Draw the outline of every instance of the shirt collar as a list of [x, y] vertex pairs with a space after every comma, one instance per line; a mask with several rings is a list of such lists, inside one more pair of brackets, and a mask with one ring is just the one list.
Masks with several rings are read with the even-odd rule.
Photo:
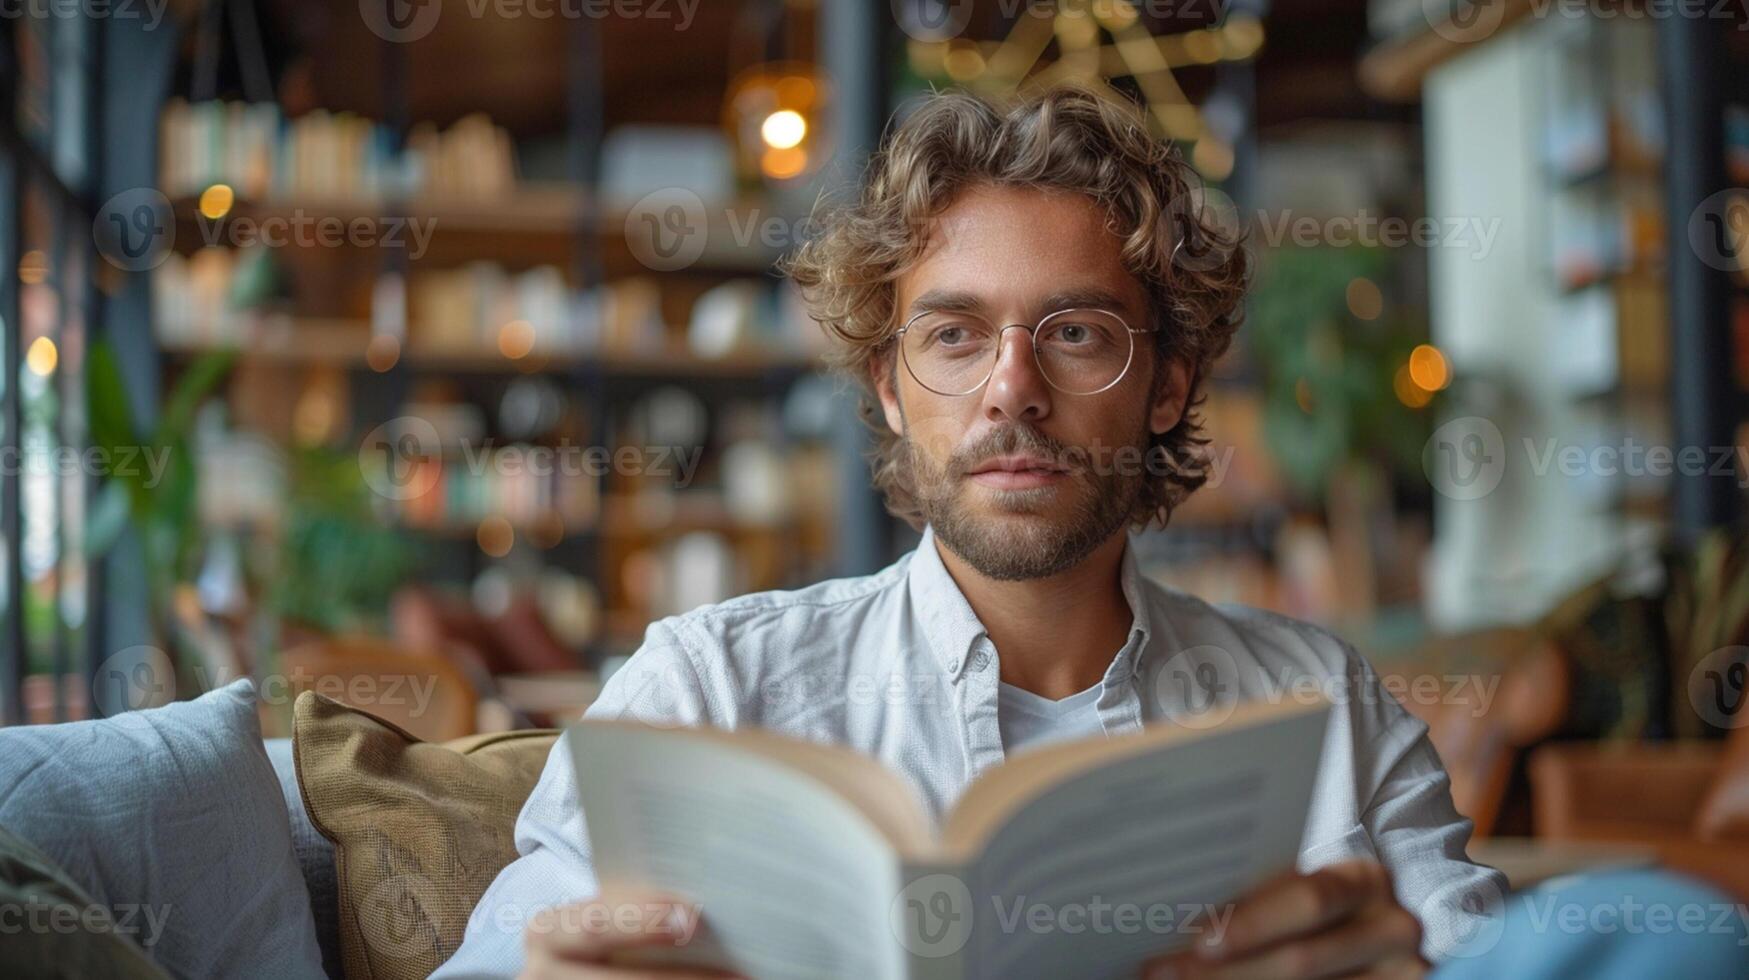
[[[988, 633], [944, 565], [934, 539], [933, 528], [926, 525], [907, 572], [910, 601], [941, 664], [950, 675], [957, 675], [976, 641]], [[1127, 539], [1120, 570], [1120, 587], [1133, 616], [1129, 640], [1116, 655], [1107, 676], [1107, 680], [1130, 677], [1138, 668], [1137, 659], [1151, 637], [1148, 607], [1133, 543]]]
[[908, 568], [908, 585], [911, 602], [922, 624], [925, 637], [939, 658], [942, 666], [950, 675], [957, 674], [975, 641], [987, 631], [945, 567], [935, 544], [933, 528], [926, 525]]
[[1135, 542], [1127, 534], [1120, 570], [1120, 588], [1132, 613], [1132, 622], [1128, 641], [1117, 655], [1107, 675], [1108, 681], [1133, 676], [1140, 669], [1139, 658], [1151, 640], [1150, 610], [1136, 554]]

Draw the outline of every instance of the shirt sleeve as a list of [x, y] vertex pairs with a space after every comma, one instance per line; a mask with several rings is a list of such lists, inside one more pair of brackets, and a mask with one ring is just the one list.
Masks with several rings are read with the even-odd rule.
[[[530, 918], [541, 909], [588, 899], [596, 894], [596, 884], [570, 750], [562, 738], [555, 743], [537, 785], [522, 808], [515, 825], [515, 842], [519, 857], [501, 870], [470, 916], [461, 946], [432, 976], [443, 980], [515, 976], [523, 969], [523, 931]], [[707, 696], [695, 665], [670, 625], [661, 621], [650, 626], [641, 649], [610, 679], [584, 717], [605, 719], [628, 718], [662, 725], [695, 725], [708, 723]]]
[[1390, 871], [1397, 899], [1423, 924], [1422, 954], [1434, 963], [1451, 955], [1490, 923], [1490, 914], [1496, 915], [1508, 883], [1498, 870], [1472, 862], [1466, 852], [1474, 824], [1456, 811], [1447, 774], [1429, 738], [1426, 724], [1405, 710], [1385, 689], [1376, 674], [1362, 662], [1362, 682], [1375, 696], [1356, 699], [1357, 714], [1370, 715], [1374, 734], [1366, 754], [1370, 756], [1370, 797], [1363, 795], [1361, 820], [1382, 864]]

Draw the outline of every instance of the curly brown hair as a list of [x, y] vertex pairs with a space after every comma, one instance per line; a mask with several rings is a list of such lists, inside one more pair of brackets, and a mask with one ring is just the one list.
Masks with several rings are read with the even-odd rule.
[[987, 184], [1071, 191], [1089, 197], [1107, 211], [1110, 229], [1123, 240], [1122, 259], [1148, 295], [1158, 358], [1185, 363], [1190, 381], [1185, 413], [1174, 429], [1152, 436], [1147, 458], [1166, 462], [1151, 472], [1129, 521], [1134, 526], [1165, 525], [1174, 507], [1207, 480], [1209, 466], [1200, 415], [1202, 378], [1229, 346], [1242, 318], [1251, 265], [1240, 234], [1202, 207], [1200, 180], [1175, 150], [1150, 136], [1135, 108], [1077, 88], [1057, 88], [1000, 105], [959, 92], [931, 94], [890, 134], [872, 159], [860, 199], [842, 207], [820, 206], [811, 222], [816, 234], [784, 261], [784, 270], [801, 289], [812, 316], [835, 340], [827, 360], [863, 386], [862, 418], [876, 434], [871, 457], [873, 479], [891, 513], [919, 529], [924, 521], [902, 440], [885, 425], [873, 384], [880, 359], [891, 370], [897, 329], [896, 279], [925, 253], [929, 224], [968, 186]]

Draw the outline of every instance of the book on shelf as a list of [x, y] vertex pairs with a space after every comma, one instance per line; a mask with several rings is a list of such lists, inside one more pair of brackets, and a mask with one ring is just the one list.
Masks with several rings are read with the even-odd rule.
[[414, 194], [475, 198], [503, 197], [516, 188], [515, 150], [508, 133], [481, 114], [466, 116], [443, 131], [426, 122], [414, 126], [402, 151], [396, 151], [394, 135], [387, 126], [351, 112], [312, 111], [288, 120], [275, 103], [169, 100], [160, 116], [160, 189], [172, 196], [195, 196], [214, 183], [225, 183], [246, 200], [372, 201]]
[[1725, 145], [1727, 177], [1736, 186], [1749, 185], [1749, 104], [1733, 103], [1724, 108]]
[[569, 287], [562, 272], [556, 266], [542, 265], [515, 273], [496, 263], [482, 261], [455, 268], [414, 271], [408, 280], [406, 304], [411, 327], [410, 342], [415, 349], [436, 353], [447, 351], [472, 352], [498, 350], [512, 358], [531, 353], [574, 354], [595, 347], [604, 301], [611, 302], [612, 288], [580, 290]]
[[1296, 862], [1330, 708], [1319, 701], [1231, 706], [1193, 722], [1158, 724], [1131, 735], [1092, 738], [1020, 752], [979, 776], [940, 820], [933, 816], [906, 780], [857, 751], [760, 732], [657, 728], [631, 722], [584, 720], [566, 731], [601, 889], [657, 890], [695, 904], [703, 922], [688, 944], [638, 950], [633, 963], [675, 963], [764, 977], [854, 976], [876, 978], [1136, 976], [1142, 963], [1189, 940], [1191, 930], [1173, 927], [1132, 930], [1030, 930], [1003, 911], [1023, 907], [1219, 908]]
[[1740, 390], [1749, 392], [1749, 296], [1740, 292], [1732, 297], [1731, 306], [1733, 345], [1733, 375]]
[[383, 464], [408, 467], [397, 485], [409, 488], [404, 499], [384, 503], [395, 507], [398, 522], [409, 527], [447, 529], [465, 527], [491, 517], [502, 517], [513, 525], [527, 526], [556, 521], [564, 528], [573, 530], [593, 525], [599, 512], [598, 479], [558, 463], [568, 455], [549, 447], [510, 445], [458, 449], [423, 455], [404, 461], [383, 460]]

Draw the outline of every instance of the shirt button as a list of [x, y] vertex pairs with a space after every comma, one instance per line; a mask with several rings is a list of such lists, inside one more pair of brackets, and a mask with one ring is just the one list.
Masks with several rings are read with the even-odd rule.
[[973, 670], [981, 671], [988, 666], [990, 659], [988, 652], [980, 650], [976, 654], [972, 659], [971, 666]]

